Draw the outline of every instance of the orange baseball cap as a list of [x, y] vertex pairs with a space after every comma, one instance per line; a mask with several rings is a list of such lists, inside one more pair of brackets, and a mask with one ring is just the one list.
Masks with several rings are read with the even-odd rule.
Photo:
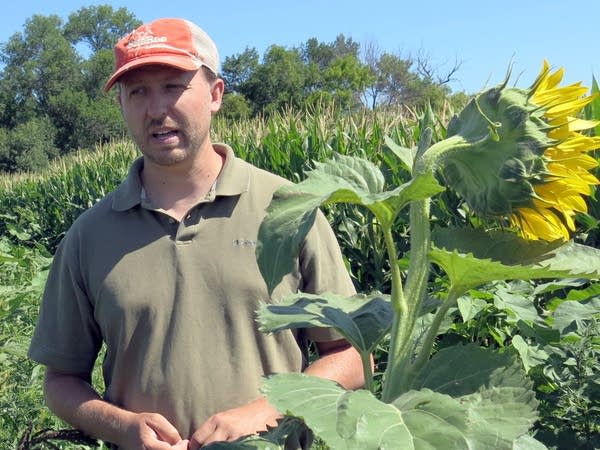
[[219, 54], [216, 45], [204, 30], [188, 20], [175, 18], [164, 18], [141, 26], [118, 41], [114, 48], [115, 60], [115, 68], [114, 72], [103, 88], [108, 92], [121, 76], [132, 69], [147, 65], [165, 65], [184, 70], [198, 70], [202, 65], [218, 75], [220, 70]]

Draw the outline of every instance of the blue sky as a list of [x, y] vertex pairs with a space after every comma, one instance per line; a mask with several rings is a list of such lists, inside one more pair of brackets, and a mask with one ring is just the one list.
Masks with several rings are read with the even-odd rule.
[[109, 4], [116, 8], [125, 7], [143, 22], [160, 17], [184, 17], [196, 22], [211, 35], [219, 47], [222, 59], [240, 53], [247, 47], [255, 47], [261, 56], [269, 45], [275, 44], [287, 47], [298, 46], [314, 36], [321, 42], [332, 42], [338, 34], [344, 34], [364, 46], [369, 42], [381, 50], [405, 57], [425, 54], [441, 75], [459, 61], [461, 65], [451, 86], [453, 90], [473, 93], [503, 80], [509, 64], [513, 64], [513, 80], [522, 86], [529, 86], [539, 71], [544, 58], [554, 67], [565, 67], [565, 82], [583, 81], [586, 86], [591, 86], [592, 75], [600, 79], [600, 34], [597, 30], [600, 17], [600, 1], [532, 0], [473, 1], [461, 0], [432, 2], [397, 0], [362, 1], [348, 0], [307, 0], [290, 2], [273, 0], [232, 0], [221, 2], [170, 0], [159, 2], [148, 0], [109, 1], [43, 0], [27, 0], [12, 8], [5, 8], [0, 18], [0, 42], [6, 42], [13, 33], [21, 31], [26, 20], [35, 14], [47, 15], [56, 14], [66, 20], [69, 14], [85, 6]]

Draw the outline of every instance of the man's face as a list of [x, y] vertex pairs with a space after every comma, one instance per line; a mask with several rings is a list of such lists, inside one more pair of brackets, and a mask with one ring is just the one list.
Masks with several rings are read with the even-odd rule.
[[211, 117], [220, 107], [224, 83], [220, 80], [209, 82], [202, 70], [194, 71], [184, 71], [164, 66], [155, 65], [132, 70], [123, 76], [120, 80], [119, 100], [125, 121], [132, 136], [146, 159], [160, 166], [168, 166], [192, 160], [202, 154], [202, 150], [210, 144], [209, 135]]

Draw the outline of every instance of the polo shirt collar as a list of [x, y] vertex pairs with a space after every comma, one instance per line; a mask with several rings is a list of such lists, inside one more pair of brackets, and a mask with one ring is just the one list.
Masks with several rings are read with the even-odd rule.
[[225, 144], [218, 143], [213, 145], [216, 151], [220, 154], [225, 157], [225, 161], [220, 173], [216, 182], [216, 196], [232, 196], [241, 194], [248, 191], [250, 180], [250, 166], [240, 159], [236, 157], [231, 147]]
[[140, 173], [143, 166], [143, 157], [138, 157], [133, 163], [130, 168], [126, 179], [119, 185], [114, 194], [112, 206], [113, 210], [120, 211], [125, 211], [132, 208], [141, 203], [142, 181], [141, 183]]
[[[217, 180], [216, 185], [216, 196], [232, 196], [241, 194], [248, 191], [250, 179], [250, 173], [249, 166], [236, 157], [231, 147], [225, 144], [214, 143], [213, 146], [218, 153], [225, 157], [225, 161]], [[132, 164], [129, 170], [127, 177], [115, 191], [113, 199], [112, 208], [117, 211], [125, 211], [134, 207], [141, 203], [141, 194], [143, 186], [141, 181], [140, 174], [143, 167], [143, 157], [139, 157]]]

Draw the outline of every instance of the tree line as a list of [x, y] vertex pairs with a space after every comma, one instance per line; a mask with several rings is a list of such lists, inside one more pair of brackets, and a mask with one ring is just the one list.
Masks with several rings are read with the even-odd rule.
[[[0, 46], [0, 172], [10, 173], [43, 169], [52, 159], [80, 149], [93, 149], [97, 144], [121, 137], [126, 133], [114, 95], [105, 93], [102, 89], [113, 68], [112, 46], [123, 35], [142, 23], [126, 8], [115, 9], [109, 5], [84, 7], [69, 15], [65, 22], [57, 15], [34, 15], [25, 22], [23, 29]], [[364, 50], [351, 38], [340, 35], [332, 42], [324, 43], [312, 38], [297, 47], [287, 48], [277, 45], [270, 46], [261, 57], [256, 49], [248, 47], [241, 53], [225, 57], [222, 64], [222, 76], [227, 85], [221, 115], [233, 119], [243, 119], [259, 115], [268, 115], [281, 109], [333, 105], [343, 111], [354, 111], [361, 108], [377, 109], [386, 107], [419, 108], [429, 103], [435, 105], [450, 99], [460, 103], [466, 99], [465, 93], [452, 93], [447, 84], [460, 65], [456, 64], [442, 77], [437, 77], [426, 58], [406, 58], [379, 50], [371, 43]]]

